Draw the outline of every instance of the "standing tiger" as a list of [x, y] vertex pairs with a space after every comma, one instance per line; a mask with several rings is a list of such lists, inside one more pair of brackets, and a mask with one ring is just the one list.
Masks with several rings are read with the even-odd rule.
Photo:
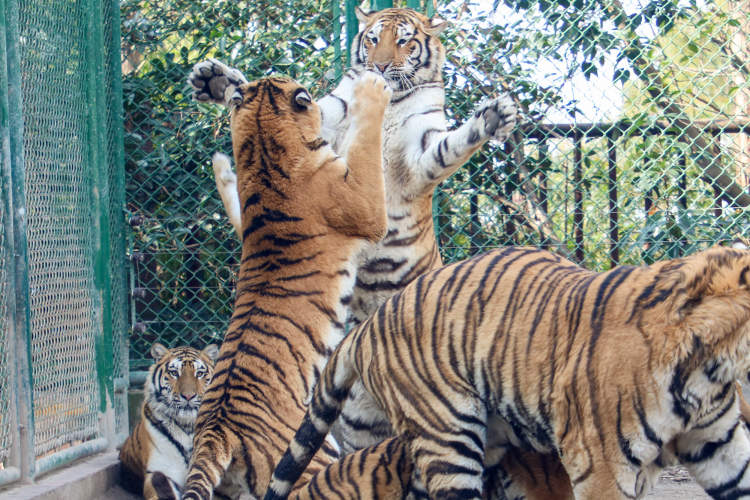
[[[230, 98], [232, 142], [237, 169], [242, 231], [242, 252], [233, 315], [217, 360], [215, 375], [198, 413], [194, 446], [183, 499], [210, 499], [215, 488], [231, 498], [264, 494], [273, 468], [303, 416], [311, 390], [332, 349], [341, 341], [356, 270], [353, 256], [365, 241], [376, 241], [384, 236], [386, 227], [384, 183], [381, 161], [382, 120], [390, 92], [382, 78], [370, 72], [362, 75], [354, 86], [351, 135], [344, 162], [321, 137], [320, 109], [303, 87], [287, 78], [267, 78], [239, 86]], [[330, 463], [338, 451], [329, 445], [319, 455], [318, 466]]]
[[135, 493], [141, 494], [148, 500], [159, 499], [180, 498], [179, 492], [184, 482], [193, 443], [194, 424], [203, 395], [213, 375], [215, 360], [218, 354], [218, 347], [212, 343], [200, 351], [190, 347], [177, 347], [170, 350], [158, 343], [153, 343], [150, 352], [155, 362], [149, 369], [144, 388], [144, 401], [141, 408], [139, 421], [131, 434], [124, 443], [119, 455], [123, 477], [123, 484]]
[[750, 369], [750, 252], [718, 247], [686, 257], [642, 267], [622, 266], [603, 273], [591, 272], [542, 249], [512, 247], [498, 250], [422, 275], [379, 308], [373, 317], [349, 334], [333, 353], [319, 381], [302, 424], [275, 471], [265, 500], [284, 498], [337, 417], [354, 381], [359, 379], [387, 415], [397, 434], [407, 441], [414, 467], [430, 498], [481, 499], [486, 492], [485, 475], [510, 447], [559, 455], [578, 499], [637, 499], [646, 493], [656, 472], [666, 463], [680, 461], [713, 498], [750, 498], [750, 434], [740, 420], [734, 380]]
[[[505, 141], [516, 122], [517, 112], [511, 97], [506, 96], [490, 100], [480, 105], [465, 123], [453, 131], [448, 131], [445, 113], [445, 94], [442, 72], [445, 59], [445, 50], [438, 37], [448, 24], [440, 18], [428, 18], [410, 9], [387, 9], [367, 14], [358, 8], [356, 12], [362, 27], [352, 43], [352, 65], [334, 91], [320, 100], [323, 127], [322, 136], [338, 151], [345, 151], [351, 124], [354, 82], [364, 71], [373, 71], [382, 75], [393, 92], [383, 123], [383, 147], [388, 225], [385, 239], [365, 246], [358, 257], [355, 287], [349, 301], [349, 320], [354, 326], [369, 317], [382, 302], [420, 275], [441, 265], [432, 217], [432, 198], [435, 187], [459, 168], [488, 140]], [[370, 401], [357, 397], [344, 408], [344, 416], [333, 430], [343, 452], [347, 452], [376, 443], [392, 433], [387, 421], [372, 418]], [[215, 60], [210, 60], [196, 65], [189, 79], [198, 100], [225, 104], [236, 86], [246, 81], [242, 73]], [[231, 218], [233, 202], [227, 202], [237, 193], [233, 188], [229, 163], [220, 157], [214, 157], [216, 182]]]

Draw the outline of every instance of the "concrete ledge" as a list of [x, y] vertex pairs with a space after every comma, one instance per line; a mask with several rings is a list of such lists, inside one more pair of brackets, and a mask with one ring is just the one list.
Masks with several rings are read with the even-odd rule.
[[97, 454], [77, 461], [60, 469], [43, 476], [32, 484], [19, 484], [0, 490], [0, 498], [11, 500], [88, 500], [100, 497], [117, 484], [119, 477], [119, 463], [116, 451]]

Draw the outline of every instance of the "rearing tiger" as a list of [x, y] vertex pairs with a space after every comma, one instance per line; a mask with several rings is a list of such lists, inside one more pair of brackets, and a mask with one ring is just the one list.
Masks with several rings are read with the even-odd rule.
[[[183, 499], [208, 499], [219, 484], [221, 492], [233, 498], [249, 493], [258, 496], [265, 492], [274, 464], [293, 435], [294, 426], [301, 420], [312, 387], [331, 350], [341, 341], [344, 331], [346, 297], [350, 297], [356, 270], [353, 256], [365, 240], [376, 241], [385, 234], [385, 201], [381, 154], [381, 123], [390, 92], [381, 77], [369, 73], [362, 75], [353, 88], [355, 99], [352, 109], [352, 132], [345, 163], [320, 136], [320, 112], [305, 88], [286, 78], [268, 78], [239, 86], [231, 97], [231, 127], [242, 214], [242, 253], [233, 315], [219, 354], [212, 383], [207, 390], [197, 418], [194, 446]], [[329, 446], [323, 450], [317, 465], [329, 463], [338, 453]]]
[[[393, 92], [383, 125], [383, 151], [387, 212], [387, 234], [382, 240], [365, 246], [358, 257], [355, 287], [349, 301], [349, 319], [355, 326], [369, 317], [382, 302], [423, 273], [441, 266], [432, 217], [432, 198], [435, 187], [459, 168], [488, 140], [505, 141], [516, 122], [517, 110], [509, 96], [489, 100], [480, 105], [466, 122], [455, 130], [448, 131], [445, 113], [445, 94], [442, 72], [446, 52], [438, 37], [448, 24], [440, 18], [428, 18], [410, 9], [387, 9], [367, 14], [358, 8], [356, 12], [362, 27], [352, 43], [352, 65], [334, 91], [319, 101], [322, 117], [322, 136], [339, 152], [346, 150], [351, 123], [354, 81], [365, 71], [374, 71], [382, 75]], [[376, 414], [368, 411], [371, 404], [355, 387], [355, 397], [347, 405], [333, 432], [343, 451], [348, 452], [380, 441], [391, 433], [390, 425]], [[195, 99], [225, 104], [235, 87], [246, 80], [241, 72], [213, 59], [196, 65], [189, 79], [195, 90]], [[230, 215], [237, 203], [226, 202], [235, 196], [228, 162], [214, 160], [217, 185]]]
[[750, 433], [740, 420], [734, 380], [750, 369], [750, 252], [719, 247], [687, 257], [641, 267], [624, 266], [600, 273], [590, 272], [545, 250], [513, 247], [497, 250], [423, 275], [381, 306], [372, 318], [350, 333], [333, 353], [317, 385], [303, 422], [275, 472], [265, 500], [284, 498], [328, 432], [355, 380], [360, 380], [382, 408], [399, 436], [409, 442], [409, 454], [430, 498], [485, 499], [485, 474], [511, 447], [558, 455], [572, 482], [576, 499], [616, 499], [641, 498], [661, 466], [677, 458], [714, 499], [750, 498]]

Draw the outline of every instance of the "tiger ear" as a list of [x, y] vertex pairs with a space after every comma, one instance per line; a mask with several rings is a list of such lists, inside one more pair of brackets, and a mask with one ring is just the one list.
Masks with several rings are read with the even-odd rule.
[[443, 32], [448, 26], [449, 22], [438, 17], [434, 17], [429, 20], [428, 24], [425, 28], [425, 31], [430, 35], [437, 35]]
[[201, 351], [205, 354], [213, 361], [215, 362], [218, 357], [219, 351], [219, 347], [215, 344], [209, 344]]
[[243, 95], [242, 90], [238, 87], [229, 98], [228, 105], [229, 108], [232, 109], [239, 107], [243, 102]]
[[366, 24], [374, 13], [373, 11], [369, 11], [367, 12], [362, 9], [358, 6], [355, 9], [355, 14], [360, 23], [365, 24]]
[[293, 100], [294, 100], [294, 107], [299, 111], [307, 110], [312, 102], [312, 98], [308, 92], [304, 89], [300, 88], [295, 92]]
[[150, 349], [150, 353], [153, 359], [157, 361], [159, 360], [168, 353], [168, 349], [163, 345], [159, 343], [154, 343]]

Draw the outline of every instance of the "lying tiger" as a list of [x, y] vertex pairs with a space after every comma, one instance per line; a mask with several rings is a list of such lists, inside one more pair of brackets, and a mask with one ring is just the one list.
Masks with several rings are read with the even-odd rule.
[[133, 492], [142, 495], [148, 500], [157, 499], [180, 498], [180, 490], [184, 482], [193, 443], [194, 423], [205, 391], [213, 375], [215, 360], [218, 354], [218, 347], [212, 343], [200, 351], [190, 347], [177, 347], [170, 350], [158, 343], [154, 343], [149, 351], [156, 362], [150, 367], [144, 387], [144, 399], [140, 413], [140, 419], [121, 449], [119, 456], [122, 463], [123, 485]]
[[360, 380], [402, 440], [420, 480], [430, 498], [480, 499], [495, 494], [492, 471], [509, 449], [525, 449], [559, 456], [578, 499], [622, 499], [643, 497], [660, 468], [676, 461], [682, 463], [713, 498], [750, 498], [750, 441], [748, 429], [740, 423], [734, 380], [750, 369], [750, 252], [721, 247], [645, 267], [622, 266], [603, 273], [591, 272], [545, 250], [512, 247], [497, 250], [423, 275], [381, 306], [372, 318], [350, 333], [334, 352], [319, 381], [301, 426], [273, 475], [265, 500], [285, 498], [329, 430], [355, 380]]

